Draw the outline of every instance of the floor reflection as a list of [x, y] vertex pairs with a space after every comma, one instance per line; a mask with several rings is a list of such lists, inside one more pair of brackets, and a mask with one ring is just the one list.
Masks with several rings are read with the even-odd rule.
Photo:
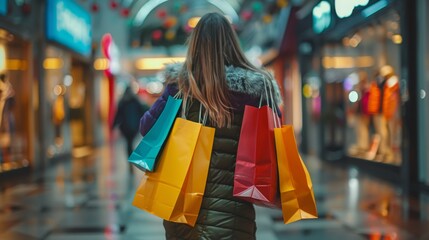
[[[39, 182], [25, 177], [11, 188], [10, 183], [0, 183], [0, 240], [32, 240], [37, 239], [60, 240], [90, 240], [105, 239], [110, 240], [123, 239], [127, 240], [140, 239], [165, 239], [161, 220], [151, 215], [134, 208], [131, 204], [135, 189], [142, 175], [138, 170], [134, 168], [134, 174], [130, 174], [125, 152], [125, 147], [122, 141], [105, 146], [94, 153], [80, 158], [74, 158], [51, 167]], [[281, 211], [273, 209], [257, 208], [258, 239], [274, 240], [279, 239], [348, 239], [392, 240], [401, 239], [429, 239], [429, 196], [424, 194], [415, 199], [402, 196], [400, 189], [388, 183], [367, 175], [355, 168], [336, 167], [312, 157], [304, 156], [305, 161], [311, 173], [320, 216], [318, 220], [307, 220], [287, 225], [283, 224]]]

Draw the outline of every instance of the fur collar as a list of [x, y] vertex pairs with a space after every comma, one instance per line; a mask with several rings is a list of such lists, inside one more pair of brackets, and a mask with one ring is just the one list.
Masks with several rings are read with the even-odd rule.
[[[252, 96], [265, 96], [264, 75], [260, 73], [238, 67], [230, 66], [226, 66], [226, 79], [230, 90], [236, 92], [248, 94]], [[166, 66], [164, 73], [166, 79], [177, 79], [181, 68], [183, 64], [181, 63], [174, 63]], [[274, 87], [274, 97], [278, 105], [282, 103], [282, 99], [280, 95], [280, 91], [276, 81], [272, 77], [270, 80]]]

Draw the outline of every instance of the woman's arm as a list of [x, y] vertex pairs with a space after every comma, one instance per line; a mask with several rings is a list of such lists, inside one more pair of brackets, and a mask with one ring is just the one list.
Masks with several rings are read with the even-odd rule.
[[141, 117], [140, 122], [140, 132], [142, 136], [145, 136], [147, 133], [152, 127], [160, 115], [163, 110], [165, 106], [169, 96], [175, 96], [178, 91], [177, 86], [172, 84], [171, 85], [167, 85], [165, 89], [163, 94], [159, 97], [149, 110], [145, 112], [145, 114]]

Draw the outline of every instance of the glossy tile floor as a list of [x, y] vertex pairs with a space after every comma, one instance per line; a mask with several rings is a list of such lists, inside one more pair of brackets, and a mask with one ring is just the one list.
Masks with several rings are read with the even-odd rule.
[[[65, 161], [49, 168], [41, 180], [35, 181], [22, 179], [11, 187], [9, 182], [0, 183], [0, 240], [33, 240], [37, 239], [56, 240], [113, 240], [117, 239], [132, 240], [151, 240], [164, 239], [164, 231], [160, 219], [137, 209], [131, 205], [133, 194], [141, 176], [138, 172], [130, 176], [125, 154], [125, 147], [121, 141], [115, 144], [103, 147], [88, 157]], [[353, 169], [334, 167], [313, 157], [304, 156], [312, 176], [321, 219], [301, 221], [287, 225], [282, 224], [281, 211], [271, 209], [257, 208], [257, 239], [269, 240], [284, 239], [293, 240], [304, 239], [313, 240], [359, 239], [382, 240], [409, 239], [429, 239], [429, 196], [423, 194], [417, 199], [402, 198], [400, 189]]]

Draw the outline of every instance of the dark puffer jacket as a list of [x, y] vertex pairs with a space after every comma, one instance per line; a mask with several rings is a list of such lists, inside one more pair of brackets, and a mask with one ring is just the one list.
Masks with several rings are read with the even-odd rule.
[[[255, 239], [256, 228], [255, 219], [255, 213], [253, 205], [249, 203], [233, 197], [233, 179], [235, 167], [236, 156], [245, 104], [246, 105], [258, 106], [261, 95], [265, 97], [263, 78], [262, 74], [239, 68], [226, 67], [226, 75], [231, 97], [231, 103], [234, 109], [233, 121], [231, 128], [217, 128], [216, 130], [213, 148], [205, 192], [200, 212], [195, 226], [193, 227], [187, 225], [164, 221], [164, 225], [167, 239], [211, 239], [215, 240], [224, 239]], [[174, 96], [177, 92], [177, 86], [173, 84], [167, 86], [166, 90], [163, 94], [146, 114], [141, 119], [141, 132], [144, 136], [151, 127], [161, 112], [169, 95]], [[195, 101], [189, 109], [186, 118], [192, 121], [198, 122], [199, 114], [199, 103]], [[167, 79], [177, 78], [181, 66], [176, 64], [168, 66], [165, 73]], [[277, 90], [275, 98], [279, 99]]]

